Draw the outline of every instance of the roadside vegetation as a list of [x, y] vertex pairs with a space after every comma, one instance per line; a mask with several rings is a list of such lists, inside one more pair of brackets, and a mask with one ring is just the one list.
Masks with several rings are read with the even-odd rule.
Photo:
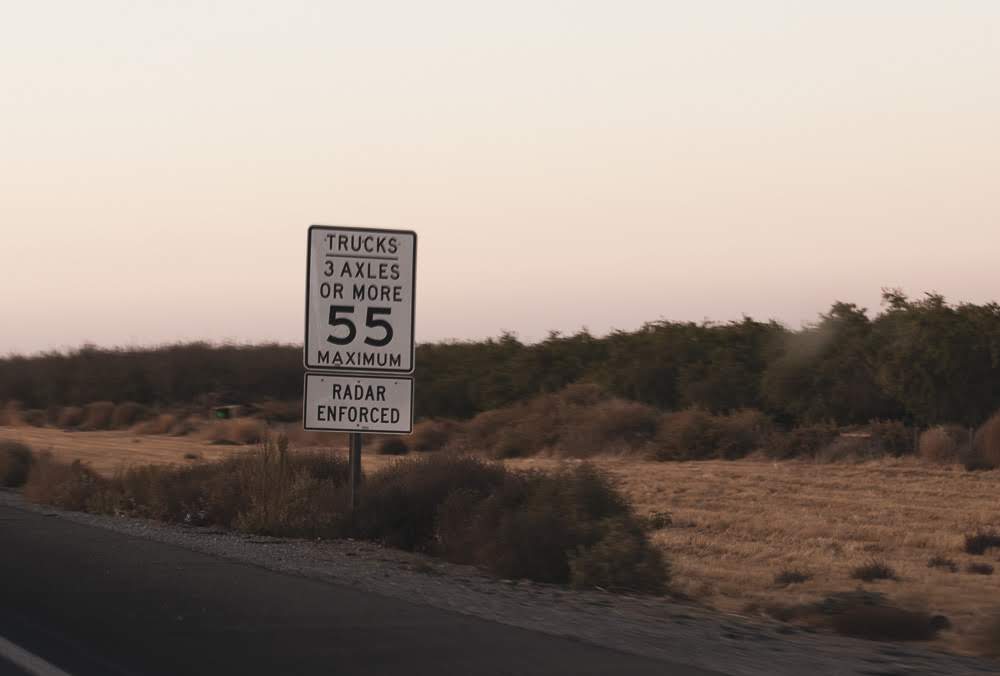
[[22, 486], [26, 499], [71, 510], [142, 517], [189, 525], [214, 525], [257, 534], [314, 538], [361, 538], [478, 567], [497, 576], [609, 590], [661, 594], [668, 588], [669, 568], [662, 552], [650, 544], [645, 521], [636, 517], [626, 500], [595, 467], [585, 464], [550, 472], [519, 471], [475, 457], [441, 454], [400, 461], [364, 478], [362, 499], [353, 519], [348, 518], [348, 466], [344, 458], [321, 452], [290, 452], [287, 438], [263, 438], [257, 448], [219, 462], [187, 467], [144, 466], [124, 470], [111, 477], [101, 476], [79, 461], [64, 464], [45, 454], [33, 454], [19, 443], [0, 446], [0, 477], [7, 486]]
[[[130, 461], [128, 456], [155, 442], [126, 433], [65, 434], [56, 430], [20, 432], [40, 449], [53, 440], [57, 458], [73, 459], [73, 443], [121, 444], [113, 461], [100, 463], [101, 473], [37, 453], [32, 458], [15, 449], [19, 463], [1, 466], [30, 466], [34, 478], [23, 491], [34, 500], [100, 513], [138, 515], [182, 524], [222, 526], [256, 533], [313, 538], [357, 537], [472, 564], [503, 578], [523, 577], [619, 590], [656, 589], [655, 556], [668, 561], [669, 593], [729, 612], [762, 614], [796, 625], [871, 637], [910, 635], [945, 649], [988, 651], [989, 622], [1000, 598], [1000, 575], [988, 573], [1000, 557], [1000, 517], [994, 508], [1000, 472], [963, 472], [961, 467], [927, 463], [912, 457], [886, 457], [861, 463], [835, 463], [707, 460], [687, 463], [650, 461], [634, 455], [598, 455], [584, 462], [540, 455], [496, 461], [455, 452], [417, 453], [404, 457], [378, 454], [378, 445], [370, 444], [360, 518], [351, 530], [344, 519], [346, 463], [343, 452], [287, 450], [284, 462], [279, 448], [214, 446], [205, 440], [159, 438], [164, 454]], [[613, 494], [582, 489], [593, 484], [581, 464], [618, 489]], [[860, 589], [878, 596], [882, 609], [869, 611], [863, 595], [840, 598]], [[887, 633], [878, 623], [898, 620], [912, 633]], [[181, 458], [182, 449], [200, 450], [210, 460]], [[589, 556], [570, 555], [565, 542], [580, 543]], [[840, 616], [848, 601], [866, 606]], [[534, 483], [536, 475], [557, 480]]]
[[[652, 322], [635, 331], [618, 331], [601, 338], [583, 332], [572, 335], [553, 334], [536, 344], [524, 344], [511, 334], [492, 340], [421, 344], [417, 349], [417, 416], [421, 419], [467, 419], [581, 382], [593, 382], [612, 396], [669, 411], [697, 408], [716, 415], [749, 409], [761, 411], [784, 428], [815, 424], [862, 425], [874, 420], [896, 420], [924, 429], [940, 425], [979, 426], [1000, 406], [1000, 305], [951, 304], [938, 294], [912, 300], [899, 291], [885, 291], [882, 311], [875, 316], [850, 303], [836, 303], [812, 325], [796, 330], [748, 318], [728, 323]], [[76, 351], [0, 358], [0, 402], [19, 402], [26, 417], [52, 419], [56, 408], [85, 407], [96, 402], [132, 402], [147, 409], [203, 408], [214, 403], [292, 402], [301, 400], [301, 347], [290, 345], [218, 345], [191, 343], [148, 349], [100, 349], [88, 345]], [[274, 422], [298, 418], [298, 407], [268, 403], [266, 417]], [[106, 411], [78, 412], [85, 424], [99, 426], [108, 421]]]
[[386, 438], [379, 449], [383, 454], [404, 455], [409, 452], [444, 451], [482, 454], [493, 459], [529, 458], [537, 455], [570, 458], [589, 458], [612, 455], [662, 461], [733, 460], [748, 457], [772, 460], [804, 459], [821, 463], [872, 461], [883, 458], [915, 457], [934, 465], [960, 464], [970, 471], [1000, 468], [1000, 413], [993, 415], [979, 430], [940, 425], [922, 431], [900, 421], [874, 420], [864, 424], [841, 426], [821, 422], [787, 429], [762, 411], [747, 408], [720, 414], [697, 408], [665, 412], [651, 406], [614, 397], [595, 384], [578, 383], [562, 390], [477, 415], [467, 421], [427, 420], [419, 422], [410, 436]]
[[29, 446], [19, 442], [6, 440], [0, 440], [0, 486], [10, 488], [23, 486], [26, 481], [34, 460], [34, 456]]
[[[896, 291], [885, 291], [883, 312], [874, 316], [852, 304], [837, 303], [813, 325], [792, 331], [775, 322], [687, 323], [662, 321], [599, 338], [584, 332], [566, 336], [555, 334], [537, 344], [525, 345], [511, 335], [484, 341], [418, 345], [416, 413], [422, 423], [405, 443], [384, 442], [383, 452], [396, 455], [459, 444], [495, 458], [520, 457], [548, 451], [579, 458], [607, 452], [636, 452], [662, 460], [735, 459], [760, 451], [775, 459], [805, 457], [831, 461], [915, 454], [933, 463], [961, 463], [971, 470], [999, 467], [1000, 463], [1000, 382], [1000, 305], [950, 304], [934, 293], [915, 301]], [[100, 349], [88, 346], [73, 352], [0, 358], [0, 425], [48, 426], [82, 431], [131, 429], [140, 434], [204, 434], [217, 444], [256, 444], [265, 427], [297, 422], [301, 414], [301, 354], [298, 346], [272, 344], [255, 346], [191, 343], [151, 349]], [[220, 404], [240, 404], [254, 421], [207, 421], [209, 407]]]
[[[622, 591], [673, 592], [734, 612], [756, 612], [789, 622], [879, 640], [943, 640], [983, 654], [1000, 654], [995, 598], [999, 598], [1000, 514], [995, 510], [1000, 441], [1000, 306], [947, 303], [935, 294], [918, 301], [887, 291], [884, 310], [874, 317], [853, 305], [838, 303], [815, 324], [796, 331], [751, 319], [725, 324], [658, 322], [598, 339], [584, 332], [527, 345], [508, 335], [488, 341], [427, 344], [418, 347], [418, 422], [410, 436], [372, 437], [363, 501], [353, 523], [346, 520], [345, 460], [324, 451], [290, 451], [270, 438], [283, 431], [300, 450], [344, 445], [341, 435], [300, 431], [301, 351], [295, 346], [176, 345], [153, 350], [97, 350], [0, 359], [0, 426], [31, 426], [38, 439], [118, 439], [110, 431], [123, 430], [118, 459], [162, 443], [183, 445], [169, 467], [143, 466], [98, 474], [82, 463], [64, 463], [14, 442], [0, 444], [0, 483], [38, 502], [104, 514], [122, 514], [290, 537], [363, 538], [477, 566], [495, 575]], [[246, 415], [229, 421], [210, 418], [210, 406], [240, 403]]]
[[[839, 426], [831, 423], [816, 423], [787, 428], [772, 416], [753, 408], [716, 413], [697, 407], [672, 412], [614, 396], [595, 383], [575, 383], [558, 391], [479, 414], [468, 420], [429, 419], [418, 422], [410, 436], [374, 436], [369, 442], [378, 454], [399, 456], [440, 450], [479, 455], [498, 460], [540, 455], [573, 458], [619, 455], [663, 461], [762, 458], [773, 460], [804, 459], [823, 463], [868, 461], [880, 458], [917, 457], [931, 464], [960, 464], [968, 470], [987, 470], [1000, 467], [1000, 413], [995, 414], [977, 429], [943, 425], [922, 430], [897, 420], [874, 420], [864, 424]], [[255, 445], [267, 434], [284, 433], [299, 447], [335, 445], [343, 440], [337, 435], [302, 431], [295, 422], [274, 422], [250, 405], [247, 416], [225, 420], [209, 419], [207, 410], [186, 409], [155, 413], [131, 402], [100, 402], [95, 406], [62, 408], [48, 426], [73, 431], [129, 430], [136, 435], [190, 436], [217, 445]], [[19, 408], [10, 405], [2, 411], [7, 424], [26, 425]]]

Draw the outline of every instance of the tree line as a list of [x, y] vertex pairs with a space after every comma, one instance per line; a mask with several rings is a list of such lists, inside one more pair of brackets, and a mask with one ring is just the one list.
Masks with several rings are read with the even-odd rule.
[[[813, 324], [797, 329], [749, 318], [727, 323], [651, 322], [636, 331], [617, 331], [600, 338], [583, 331], [570, 335], [552, 334], [539, 343], [525, 344], [511, 334], [488, 340], [429, 343], [417, 347], [417, 417], [465, 418], [579, 382], [594, 382], [616, 395], [667, 409], [698, 407], [718, 414], [753, 407], [788, 425], [830, 422], [845, 425], [892, 419], [918, 425], [951, 423], [976, 426], [1000, 407], [1000, 306], [996, 304], [949, 303], [936, 293], [915, 300], [893, 289], [883, 293], [883, 310], [874, 316], [856, 304], [837, 302]], [[300, 398], [302, 386], [301, 348], [293, 345], [220, 345], [189, 343], [146, 349], [104, 349], [88, 346], [72, 351], [0, 358], [0, 401], [18, 401], [23, 407], [38, 409], [104, 400], [166, 406]]]

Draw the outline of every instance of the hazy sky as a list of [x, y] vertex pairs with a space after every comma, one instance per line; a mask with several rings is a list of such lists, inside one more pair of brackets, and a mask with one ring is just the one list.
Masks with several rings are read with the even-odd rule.
[[96, 344], [146, 344], [181, 339], [302, 341], [306, 228], [313, 223], [416, 229], [418, 234], [417, 340], [484, 337], [508, 329], [535, 340], [550, 330], [632, 328], [654, 319], [776, 318], [797, 327], [840, 298], [876, 309], [881, 286], [978, 302], [1000, 297], [1000, 2], [885, 1], [511, 2], [32, 1], [0, 3], [0, 352]]

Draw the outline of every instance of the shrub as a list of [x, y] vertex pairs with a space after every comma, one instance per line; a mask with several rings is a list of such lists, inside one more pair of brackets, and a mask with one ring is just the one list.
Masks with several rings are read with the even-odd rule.
[[636, 450], [652, 440], [658, 429], [660, 413], [649, 405], [618, 399], [607, 399], [583, 406], [576, 406], [564, 411], [558, 442], [561, 449], [573, 457], [588, 457], [599, 453], [618, 450]]
[[[249, 418], [234, 418], [236, 419], [214, 421], [206, 428], [206, 438], [213, 443], [227, 443], [247, 445], [259, 444], [264, 439], [266, 427], [260, 421]], [[171, 432], [173, 435], [175, 427], [171, 427]]]
[[667, 567], [660, 551], [651, 546], [644, 532], [635, 520], [627, 517], [618, 517], [602, 521], [597, 529], [597, 540], [589, 546], [581, 544], [569, 555], [570, 583], [574, 588], [600, 588], [613, 591], [631, 591], [661, 594], [666, 590]]
[[[185, 436], [198, 430], [198, 426], [196, 423], [196, 419], [192, 416], [188, 416], [179, 419], [169, 428], [169, 436]], [[253, 443], [252, 441], [247, 443]]]
[[992, 565], [984, 563], [971, 563], [967, 565], [966, 570], [968, 573], [984, 575], [992, 575], [994, 571], [994, 567]]
[[[888, 456], [899, 456], [915, 453], [913, 431], [900, 421], [872, 421], [865, 427], [846, 430], [836, 430], [831, 427], [829, 431], [837, 433], [827, 444], [812, 452], [817, 461], [824, 462], [861, 461]], [[817, 443], [823, 434], [823, 429], [815, 429]]]
[[811, 606], [818, 612], [828, 616], [842, 613], [853, 608], [861, 606], [887, 606], [887, 600], [884, 593], [857, 588], [853, 590], [832, 593]]
[[435, 420], [427, 420], [416, 424], [412, 433], [409, 438], [410, 448], [417, 452], [426, 452], [440, 450], [446, 446], [454, 434], [456, 425], [447, 421]]
[[972, 452], [970, 452], [968, 456], [963, 461], [963, 466], [965, 470], [970, 472], [994, 470], [995, 466]]
[[47, 422], [47, 412], [41, 409], [30, 409], [23, 412], [21, 415], [22, 422], [27, 425], [34, 427], [44, 427]]
[[594, 385], [580, 385], [557, 393], [538, 396], [528, 401], [480, 414], [462, 426], [461, 433], [450, 434], [465, 442], [470, 451], [483, 451], [495, 459], [529, 456], [544, 450], [552, 450], [574, 457], [588, 457], [601, 452], [630, 451], [642, 448], [654, 437], [660, 416], [659, 411], [645, 404], [608, 397]]
[[833, 630], [840, 634], [869, 640], [896, 641], [931, 640], [941, 630], [951, 625], [944, 616], [902, 609], [890, 606], [883, 594], [859, 589], [852, 591], [834, 593], [817, 602], [790, 606], [770, 606], [767, 612], [780, 620], [811, 619], [814, 623], [829, 624]]
[[839, 433], [838, 429], [833, 424], [813, 424], [815, 425], [800, 426], [786, 432], [779, 432], [772, 435], [766, 449], [767, 455], [776, 459], [784, 459], [804, 456], [809, 457], [814, 456], [822, 449], [826, 447], [838, 437]]
[[64, 429], [74, 429], [80, 426], [84, 419], [84, 409], [74, 406], [68, 406], [63, 408], [59, 411], [56, 423], [57, 427]]
[[833, 629], [840, 634], [857, 638], [878, 641], [922, 641], [933, 640], [939, 627], [934, 617], [924, 612], [908, 610], [880, 605], [857, 605], [833, 616], [831, 622]]
[[815, 452], [813, 456], [819, 462], [829, 463], [834, 462], [856, 462], [871, 459], [879, 455], [868, 436], [847, 433], [838, 435], [828, 444]]
[[57, 462], [47, 453], [41, 453], [36, 456], [23, 488], [24, 497], [33, 502], [41, 503], [72, 510], [85, 510], [89, 502], [103, 489], [106, 482], [88, 467], [77, 460], [70, 464]]
[[977, 468], [992, 469], [1000, 467], [1000, 411], [998, 411], [979, 428], [974, 435], [972, 456]]
[[797, 569], [787, 569], [780, 572], [776, 575], [774, 580], [777, 585], [801, 584], [808, 581], [813, 578], [811, 574]]
[[137, 423], [149, 417], [149, 410], [144, 406], [135, 402], [123, 402], [116, 405], [110, 419], [110, 427], [113, 429], [125, 429], [130, 428]]
[[469, 456], [434, 456], [399, 463], [369, 478], [362, 495], [356, 527], [359, 535], [393, 546], [435, 553], [456, 562], [477, 565], [502, 578], [530, 578], [537, 581], [653, 592], [663, 591], [668, 571], [660, 553], [650, 546], [642, 527], [618, 492], [592, 466], [584, 465], [550, 474], [517, 472]]
[[447, 456], [431, 455], [418, 459], [402, 461], [387, 468], [372, 476], [366, 481], [356, 516], [356, 529], [360, 537], [381, 541], [387, 545], [409, 550], [429, 550], [434, 543], [436, 521], [438, 509], [453, 492], [460, 490], [471, 491], [479, 495], [487, 495], [505, 479], [506, 471], [502, 466], [491, 464], [469, 456]]
[[585, 382], [569, 384], [559, 392], [559, 397], [567, 404], [579, 406], [590, 406], [608, 398], [607, 392], [600, 386], [594, 383]]
[[937, 426], [922, 432], [919, 438], [918, 453], [921, 458], [929, 462], [945, 464], [958, 462], [966, 454], [969, 447], [968, 432], [963, 428], [956, 426]]
[[938, 568], [953, 573], [958, 571], [958, 566], [954, 560], [939, 555], [935, 555], [928, 560], [927, 564], [928, 568]]
[[993, 531], [980, 531], [975, 533], [965, 536], [964, 548], [965, 552], [974, 555], [983, 555], [988, 549], [995, 548], [1000, 548], [1000, 533]]
[[137, 434], [148, 435], [161, 435], [170, 433], [179, 422], [176, 415], [167, 413], [161, 413], [134, 426], [132, 431]]
[[16, 427], [22, 424], [20, 405], [18, 402], [8, 402], [0, 408], [0, 426]]
[[660, 553], [649, 544], [644, 530], [621, 496], [597, 470], [587, 464], [553, 474], [529, 473], [507, 473], [491, 494], [465, 490], [452, 494], [440, 510], [438, 522], [438, 546], [443, 555], [455, 561], [476, 564], [501, 577], [526, 577], [543, 582], [570, 583], [575, 586], [660, 593], [668, 580], [668, 569]]
[[602, 588], [660, 593], [665, 587], [668, 569], [659, 551], [650, 546], [643, 527], [619, 493], [593, 467], [583, 465], [554, 474], [520, 473], [472, 457], [437, 454], [399, 462], [367, 479], [353, 525], [346, 520], [348, 465], [344, 459], [317, 453], [289, 454], [286, 439], [265, 437], [257, 449], [218, 462], [180, 468], [144, 467], [127, 470], [110, 479], [102, 479], [78, 462], [71, 465], [56, 463], [46, 456], [30, 474], [24, 493], [29, 499], [73, 509], [135, 515], [188, 524], [216, 524], [255, 533], [308, 537], [360, 536], [407, 549], [428, 551], [461, 562], [477, 564], [497, 575]]
[[267, 400], [255, 405], [254, 417], [258, 418], [270, 423], [295, 423], [300, 421], [302, 417], [302, 402], [299, 400], [287, 401]]
[[[160, 435], [185, 436], [195, 431], [197, 427], [193, 418], [189, 417], [182, 417], [176, 414], [168, 413], [162, 413], [140, 422], [132, 428], [133, 433], [145, 435]], [[235, 444], [244, 442], [231, 441]], [[220, 432], [220, 438], [225, 435]]]
[[89, 431], [109, 429], [115, 408], [115, 405], [109, 401], [101, 401], [88, 404], [83, 408], [83, 419], [79, 426], [81, 430]]
[[334, 537], [346, 534], [348, 495], [344, 488], [349, 478], [349, 464], [345, 458], [320, 453], [286, 454], [282, 451], [279, 437], [278, 453], [268, 453], [267, 441], [245, 462], [234, 461], [240, 471], [242, 491], [260, 497], [253, 500], [237, 514], [236, 526], [244, 529], [276, 535], [296, 535]]
[[489, 456], [495, 459], [507, 459], [528, 456], [540, 450], [541, 446], [538, 439], [531, 434], [529, 430], [524, 427], [512, 427], [501, 430], [496, 436], [489, 448]]
[[558, 402], [552, 394], [531, 401], [506, 408], [481, 413], [464, 425], [465, 441], [470, 451], [483, 452], [496, 459], [530, 455], [548, 446], [552, 446], [558, 439]]
[[54, 405], [50, 405], [45, 409], [46, 413], [46, 423], [49, 425], [58, 427], [59, 418], [62, 411], [62, 407]]
[[523, 411], [524, 405], [520, 405], [499, 409], [486, 411], [477, 415], [465, 423], [464, 427], [470, 444], [475, 451], [488, 450], [492, 445], [493, 441], [501, 431], [513, 427], [518, 421], [524, 419]]
[[702, 409], [689, 409], [667, 414], [663, 417], [657, 437], [659, 445], [654, 457], [659, 460], [681, 460], [704, 459], [715, 457], [718, 446], [718, 430], [715, 417]]
[[989, 617], [971, 634], [970, 647], [977, 653], [984, 656], [995, 657], [1000, 657], [1000, 612], [995, 612]]
[[880, 559], [871, 559], [865, 563], [854, 568], [851, 572], [851, 578], [869, 582], [877, 580], [899, 580], [893, 568], [887, 563]]
[[88, 504], [88, 509], [115, 513], [120, 512], [178, 523], [199, 524], [215, 524], [261, 534], [310, 537], [332, 537], [346, 534], [346, 493], [342, 489], [348, 478], [348, 465], [345, 459], [320, 453], [288, 453], [286, 440], [265, 437], [257, 448], [222, 461], [180, 468], [150, 466], [131, 469], [121, 473], [105, 485], [99, 498]]
[[663, 416], [657, 436], [659, 446], [654, 456], [658, 460], [689, 460], [713, 458], [737, 459], [765, 446], [772, 433], [772, 426], [769, 418], [761, 412], [747, 409], [724, 415], [714, 415], [700, 409], [688, 409], [683, 411], [667, 414]]
[[18, 487], [23, 485], [27, 480], [33, 461], [33, 455], [29, 446], [16, 441], [2, 440], [0, 444], [0, 486], [9, 487]]
[[313, 478], [319, 481], [330, 481], [336, 484], [345, 484], [349, 481], [350, 471], [349, 461], [344, 457], [318, 451], [300, 452], [289, 454], [290, 461], [292, 465], [305, 471]]
[[874, 452], [886, 455], [899, 456], [913, 454], [918, 450], [914, 447], [915, 435], [913, 430], [900, 421], [890, 420], [874, 420], [869, 423], [868, 431]]
[[781, 621], [806, 620], [813, 624], [827, 624], [839, 634], [870, 640], [885, 641], [921, 641], [933, 639], [939, 631], [950, 626], [949, 620], [941, 615], [931, 615], [925, 612], [902, 609], [888, 605], [884, 594], [860, 590], [834, 593], [817, 602], [788, 605], [773, 604], [765, 607], [765, 612]]
[[752, 409], [743, 409], [725, 416], [723, 420], [723, 433], [720, 442], [720, 457], [727, 459], [734, 459], [739, 458], [764, 447], [774, 431], [772, 420], [765, 413]]
[[349, 526], [348, 518], [349, 496], [343, 481], [321, 480], [314, 477], [307, 468], [298, 467], [293, 463], [283, 467], [272, 463], [270, 470], [259, 474], [258, 478], [269, 482], [269, 488], [258, 482], [255, 495], [260, 496], [250, 501], [234, 518], [234, 526], [241, 530], [268, 535], [318, 537], [341, 537], [347, 534]]
[[406, 455], [410, 449], [407, 443], [402, 437], [394, 436], [387, 436], [380, 440], [376, 448], [376, 453], [383, 455]]
[[[528, 577], [542, 582], [563, 583], [570, 579], [570, 554], [580, 535], [571, 531], [575, 520], [572, 515], [561, 510], [541, 475], [512, 476], [499, 490], [476, 505], [471, 518], [474, 562], [502, 578]], [[448, 546], [448, 531], [441, 530], [442, 545], [454, 552], [456, 548]]]

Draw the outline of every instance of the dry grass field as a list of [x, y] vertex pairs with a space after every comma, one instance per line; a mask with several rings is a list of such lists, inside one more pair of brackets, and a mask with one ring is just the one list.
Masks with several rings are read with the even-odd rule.
[[[930, 465], [914, 459], [873, 461], [859, 464], [820, 464], [804, 461], [733, 461], [653, 462], [619, 457], [592, 459], [608, 472], [632, 501], [639, 514], [666, 513], [669, 522], [655, 532], [652, 540], [663, 547], [672, 563], [674, 588], [702, 603], [726, 611], [752, 615], [774, 606], [813, 602], [833, 593], [861, 588], [884, 593], [895, 605], [947, 615], [956, 631], [943, 633], [936, 643], [951, 650], [964, 651], [963, 637], [1000, 608], [1000, 573], [987, 575], [967, 571], [969, 564], [991, 564], [1000, 571], [1000, 549], [993, 548], [978, 556], [965, 553], [965, 536], [981, 530], [1000, 530], [1000, 471], [966, 472], [957, 466]], [[217, 459], [240, 449], [190, 437], [138, 436], [128, 432], [64, 432], [59, 430], [21, 427], [0, 429], [0, 438], [16, 439], [66, 460], [81, 459], [105, 475], [122, 467], [149, 464], [186, 464]], [[899, 579], [863, 582], [851, 577], [851, 570], [874, 559], [886, 562]], [[507, 460], [511, 467], [547, 470], [569, 461], [545, 458]], [[810, 578], [801, 583], [779, 584], [774, 578], [784, 571], [800, 571]], [[366, 452], [365, 470], [372, 471], [397, 459]], [[927, 566], [934, 556], [952, 561], [958, 570]]]
[[139, 435], [126, 431], [103, 431], [87, 432], [67, 431], [51, 428], [23, 427], [0, 427], [0, 438], [20, 441], [27, 444], [37, 451], [50, 451], [57, 459], [69, 461], [80, 459], [101, 474], [110, 475], [121, 468], [155, 464], [173, 464], [180, 465], [220, 459], [234, 450], [232, 446], [213, 445], [209, 441], [191, 436], [177, 437], [162, 435]]
[[[771, 604], [792, 605], [821, 599], [832, 593], [864, 588], [882, 593], [904, 607], [945, 614], [957, 631], [944, 633], [940, 641], [952, 650], [964, 649], [958, 637], [1000, 609], [1000, 576], [966, 572], [970, 563], [988, 563], [1000, 570], [1000, 548], [975, 557], [964, 552], [965, 535], [984, 530], [1000, 530], [1000, 471], [968, 473], [958, 467], [931, 466], [916, 460], [882, 460], [859, 464], [820, 464], [802, 461], [709, 461], [674, 463], [645, 462], [628, 459], [605, 459], [597, 462], [612, 475], [640, 513], [668, 512], [671, 523], [654, 534], [654, 541], [664, 547], [673, 563], [675, 587], [704, 603], [723, 610], [752, 614]], [[851, 578], [851, 570], [876, 558], [892, 566], [899, 579], [867, 583]], [[804, 583], [782, 585], [774, 581], [779, 573], [796, 569], [812, 577]], [[515, 466], [545, 469], [557, 460], [530, 459], [513, 462]], [[958, 566], [957, 572], [927, 565], [934, 555], [950, 559]]]

